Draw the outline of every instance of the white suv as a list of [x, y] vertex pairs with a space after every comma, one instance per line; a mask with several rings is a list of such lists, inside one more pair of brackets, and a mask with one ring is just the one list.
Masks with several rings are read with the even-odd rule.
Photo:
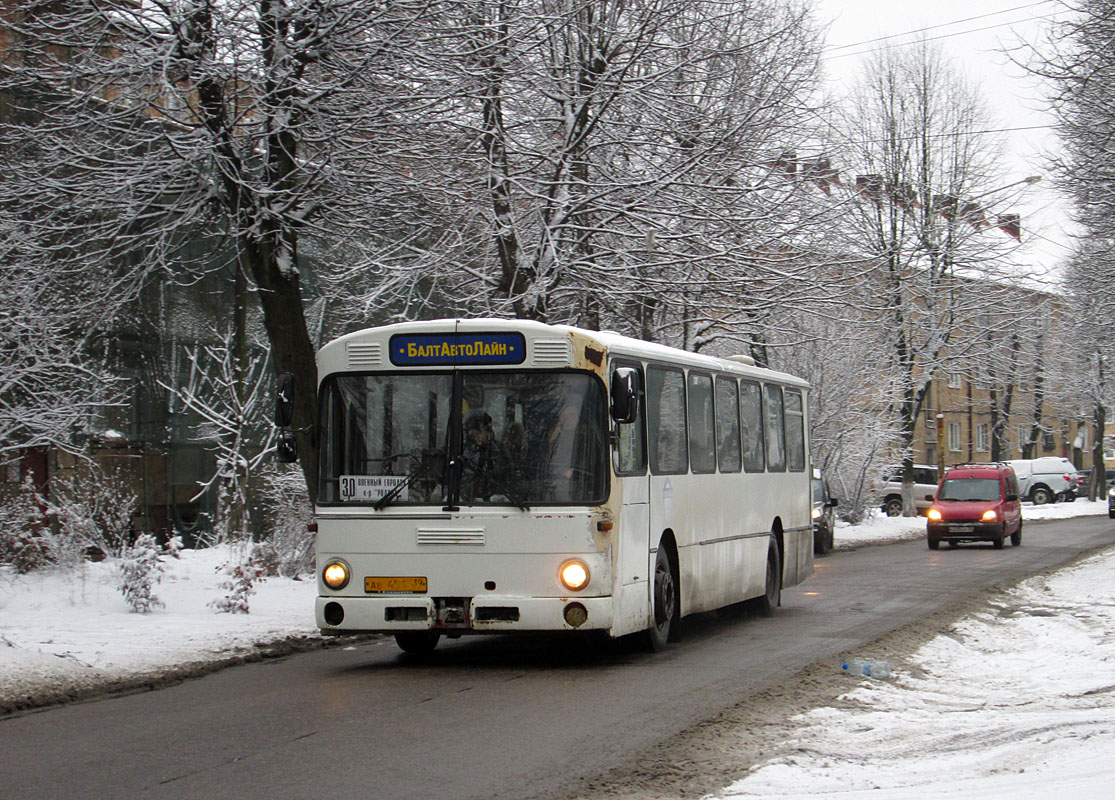
[[[892, 466], [885, 471], [882, 484], [873, 491], [881, 509], [889, 516], [900, 516], [902, 512], [902, 466]], [[932, 504], [938, 487], [938, 471], [937, 466], [914, 464], [914, 501], [918, 513], [923, 515]]]

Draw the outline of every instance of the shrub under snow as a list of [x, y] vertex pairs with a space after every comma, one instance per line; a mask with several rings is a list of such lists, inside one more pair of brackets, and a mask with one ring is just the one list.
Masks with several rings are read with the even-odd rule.
[[132, 611], [138, 613], [147, 613], [155, 607], [160, 607], [164, 605], [153, 593], [154, 584], [161, 582], [164, 569], [161, 557], [163, 552], [151, 534], [143, 534], [137, 538], [134, 544], [127, 548], [121, 559], [119, 568], [121, 580], [120, 589]]

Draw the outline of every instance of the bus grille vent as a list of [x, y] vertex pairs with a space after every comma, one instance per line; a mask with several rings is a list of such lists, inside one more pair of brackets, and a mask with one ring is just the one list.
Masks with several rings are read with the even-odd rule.
[[520, 612], [518, 607], [477, 606], [475, 610], [475, 620], [478, 622], [518, 622], [520, 618]]
[[363, 343], [349, 342], [346, 347], [349, 368], [369, 368], [380, 367], [383, 363], [382, 344], [377, 342]]
[[458, 528], [448, 529], [426, 528], [417, 528], [417, 545], [485, 545], [485, 532], [484, 528], [472, 529], [462, 529]]
[[572, 348], [570, 340], [564, 339], [533, 340], [533, 361], [536, 366], [545, 366], [560, 367], [569, 366], [571, 362]]

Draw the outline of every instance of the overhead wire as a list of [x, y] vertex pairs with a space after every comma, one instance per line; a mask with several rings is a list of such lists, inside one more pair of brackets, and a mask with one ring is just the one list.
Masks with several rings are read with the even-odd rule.
[[[901, 33], [890, 34], [854, 43], [823, 48], [821, 52], [828, 59], [833, 60], [878, 52], [880, 48], [876, 47], [845, 53], [836, 53], [836, 51], [844, 50], [911, 36], [916, 34], [965, 23], [1046, 4], [1052, 0], [1042, 0], [1038, 2], [977, 16], [934, 25]], [[957, 31], [900, 43], [904, 45], [918, 42], [948, 39], [1026, 22], [1053, 19], [1055, 13], [1045, 15], [1029, 16], [989, 25]]]
[[[1040, 0], [1036, 2], [988, 13], [928, 26], [901, 33], [885, 35], [870, 39], [843, 45], [830, 46], [823, 49], [822, 53], [862, 46], [888, 40], [907, 36], [996, 16], [1042, 5], [1048, 4], [1052, 0]], [[959, 35], [969, 31], [963, 31], [955, 34]]]

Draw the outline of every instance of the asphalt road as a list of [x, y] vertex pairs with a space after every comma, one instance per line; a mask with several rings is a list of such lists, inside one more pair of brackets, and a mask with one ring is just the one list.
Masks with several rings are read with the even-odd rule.
[[446, 800], [528, 798], [552, 795], [573, 782], [630, 762], [638, 753], [819, 661], [856, 647], [992, 587], [1055, 567], [1115, 541], [1115, 521], [1091, 517], [1026, 525], [1022, 547], [969, 546], [932, 552], [920, 541], [863, 548], [818, 559], [815, 574], [801, 586], [783, 592], [783, 606], [772, 620], [747, 615], [726, 621], [711, 613], [686, 620], [684, 641], [652, 656], [629, 643], [573, 644], [563, 636], [524, 639], [470, 638], [442, 643], [432, 656], [417, 659], [400, 654], [391, 640], [374, 640], [353, 649], [319, 651], [230, 669], [161, 690], [80, 703], [0, 720], [0, 798], [269, 798], [352, 798]]

